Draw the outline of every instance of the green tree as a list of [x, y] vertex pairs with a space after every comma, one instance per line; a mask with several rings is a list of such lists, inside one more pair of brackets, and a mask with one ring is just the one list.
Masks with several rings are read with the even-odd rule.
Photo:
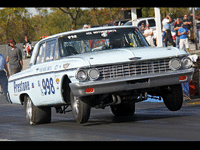
[[[14, 38], [17, 42], [21, 42], [24, 40], [24, 36], [27, 35], [30, 40], [39, 40], [39, 37], [46, 36], [68, 31], [72, 29], [77, 29], [82, 28], [84, 24], [96, 25], [100, 25], [108, 23], [115, 20], [119, 20], [123, 19], [123, 10], [130, 10], [130, 7], [124, 8], [107, 7], [101, 8], [92, 7], [85, 9], [78, 7], [68, 8], [70, 7], [61, 7], [57, 8], [55, 7], [51, 8], [51, 12], [48, 12], [46, 8], [42, 8], [38, 7], [35, 9], [38, 11], [38, 15], [32, 16], [28, 13], [27, 9], [22, 7], [12, 8], [11, 7], [7, 8], [5, 8], [0, 10], [0, 44], [8, 43], [9, 38]], [[168, 14], [175, 18], [177, 17], [181, 17], [185, 14], [189, 15], [189, 8], [173, 7], [175, 8], [167, 7], [161, 7], [161, 20]], [[142, 7], [142, 17], [155, 17], [154, 11], [154, 7]]]
[[68, 8], [70, 7], [66, 7], [64, 8], [58, 7], [62, 12], [68, 14], [70, 16], [72, 24], [72, 28], [75, 29], [76, 29], [77, 21], [79, 17], [80, 7], [76, 7], [73, 9]]
[[5, 8], [1, 10], [0, 11], [0, 43], [3, 44], [8, 43], [9, 38], [13, 38], [17, 41], [15, 42], [21, 42], [25, 39], [24, 38], [25, 35], [34, 36], [34, 33], [31, 31], [34, 31], [29, 21], [30, 14], [28, 14], [28, 11], [24, 8]]

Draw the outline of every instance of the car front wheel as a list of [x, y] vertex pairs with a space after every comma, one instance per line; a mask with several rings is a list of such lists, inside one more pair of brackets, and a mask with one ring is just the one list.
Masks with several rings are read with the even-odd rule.
[[162, 95], [164, 103], [168, 109], [172, 111], [176, 111], [180, 109], [182, 107], [183, 99], [183, 93], [181, 84], [177, 84], [179, 85], [172, 85], [168, 87], [170, 88], [163, 90], [162, 94], [163, 92], [163, 97]]
[[81, 123], [79, 124], [87, 122], [90, 116], [90, 112], [91, 108], [89, 104], [88, 105], [88, 101], [87, 97], [77, 97], [72, 94], [72, 92], [70, 92], [70, 94], [71, 106], [73, 115], [77, 123]]

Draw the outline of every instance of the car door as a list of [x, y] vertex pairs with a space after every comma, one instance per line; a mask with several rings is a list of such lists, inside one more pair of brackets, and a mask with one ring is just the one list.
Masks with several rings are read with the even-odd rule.
[[35, 92], [38, 94], [33, 95], [34, 100], [33, 101], [34, 105], [49, 105], [60, 104], [64, 103], [62, 100], [60, 92], [60, 87], [56, 85], [56, 79], [54, 73], [54, 68], [55, 68], [57, 64], [55, 64], [60, 62], [56, 61], [57, 57], [56, 51], [57, 45], [57, 39], [50, 39], [40, 44], [39, 49], [38, 55], [37, 55], [34, 67], [32, 68], [36, 70], [36, 73], [34, 77], [34, 84]]

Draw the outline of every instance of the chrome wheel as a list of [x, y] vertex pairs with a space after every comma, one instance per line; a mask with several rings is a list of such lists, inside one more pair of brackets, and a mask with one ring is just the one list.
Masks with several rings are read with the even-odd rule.
[[79, 112], [79, 98], [74, 96], [74, 107], [77, 115]]
[[24, 98], [24, 102], [25, 112], [26, 118], [27, 120], [30, 124], [31, 125], [43, 123], [47, 123], [51, 122], [51, 107], [39, 107], [35, 106], [31, 99], [27, 94]]
[[29, 97], [27, 99], [27, 104], [26, 109], [27, 107], [26, 112], [27, 116], [31, 121], [32, 115], [32, 110], [33, 112], [32, 107], [32, 103]]
[[89, 104], [88, 103], [89, 100], [88, 97], [78, 97], [73, 95], [71, 91], [70, 93], [70, 97], [72, 112], [75, 119], [77, 123], [84, 123], [88, 121], [90, 114], [90, 109], [91, 109]]

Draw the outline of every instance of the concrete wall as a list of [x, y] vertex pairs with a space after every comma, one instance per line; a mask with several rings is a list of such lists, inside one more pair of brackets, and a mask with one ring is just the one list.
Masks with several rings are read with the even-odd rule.
[[[3, 44], [5, 45], [0, 45], [0, 54], [4, 54], [3, 55], [5, 58], [5, 60], [8, 54], [8, 48], [9, 48], [8, 44]], [[22, 51], [23, 57], [24, 59], [23, 45], [23, 43], [17, 43], [16, 46], [17, 47]], [[39, 41], [32, 41], [33, 46]]]

